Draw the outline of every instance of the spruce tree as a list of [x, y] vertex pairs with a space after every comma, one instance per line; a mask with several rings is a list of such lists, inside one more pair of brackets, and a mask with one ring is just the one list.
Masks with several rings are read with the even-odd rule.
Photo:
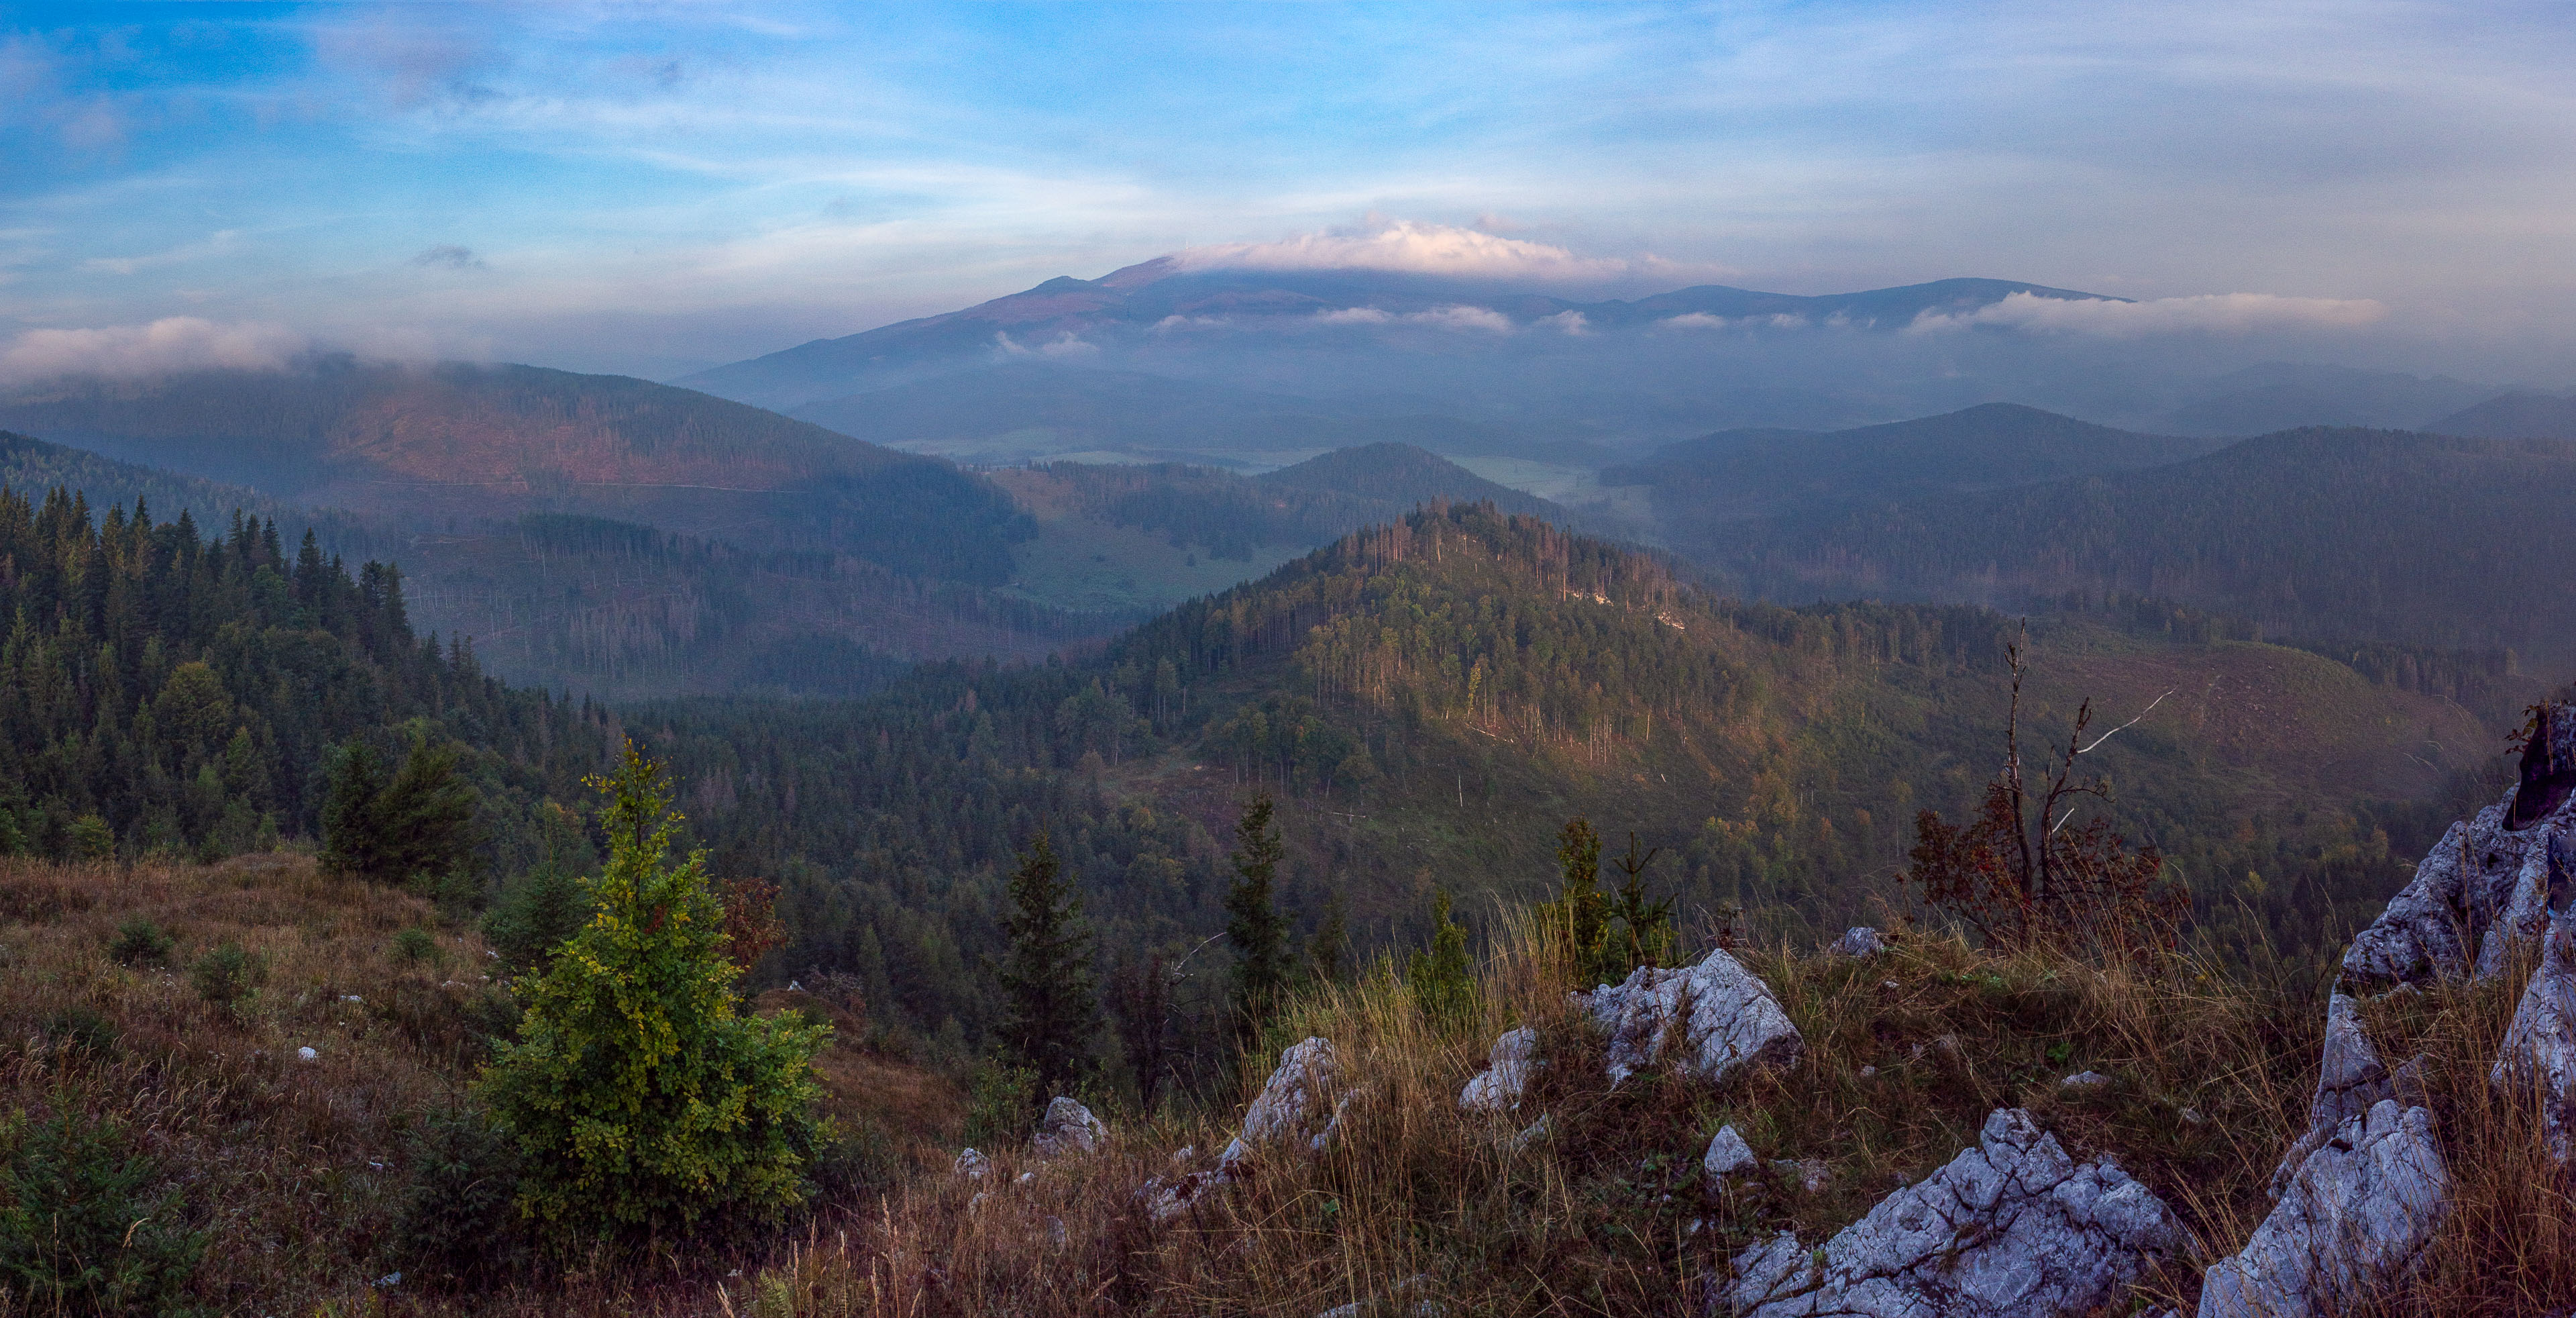
[[1562, 828], [1557, 851], [1561, 872], [1560, 896], [1540, 909], [1542, 923], [1552, 928], [1560, 939], [1568, 971], [1578, 987], [1588, 987], [1609, 977], [1615, 957], [1608, 943], [1611, 899], [1598, 888], [1601, 840], [1587, 818], [1577, 815]]
[[1010, 910], [1004, 918], [1010, 946], [1000, 976], [1007, 1009], [1002, 1041], [1014, 1060], [1036, 1074], [1041, 1097], [1063, 1094], [1089, 1070], [1098, 1023], [1098, 1000], [1091, 962], [1092, 938], [1081, 916], [1078, 892], [1063, 876], [1048, 833], [1042, 827], [1009, 882]]
[[812, 1111], [820, 1092], [812, 1060], [831, 1032], [792, 1013], [767, 1018], [740, 1014], [733, 985], [741, 972], [726, 955], [723, 915], [701, 851], [667, 864], [678, 822], [662, 770], [628, 745], [616, 775], [601, 783], [611, 853], [601, 875], [587, 884], [593, 915], [528, 991], [519, 1040], [504, 1044], [479, 1085], [480, 1094], [517, 1141], [524, 1161], [519, 1203], [526, 1214], [562, 1233], [608, 1237], [666, 1236], [708, 1218], [774, 1219], [808, 1196], [806, 1170], [827, 1133]]
[[1273, 823], [1274, 805], [1268, 794], [1257, 794], [1247, 801], [1237, 828], [1238, 849], [1231, 856], [1238, 876], [1223, 900], [1229, 918], [1225, 933], [1236, 956], [1234, 1007], [1239, 1026], [1247, 1033], [1255, 1031], [1269, 1016], [1287, 983], [1292, 962], [1288, 925], [1275, 903], [1276, 866], [1286, 853]]

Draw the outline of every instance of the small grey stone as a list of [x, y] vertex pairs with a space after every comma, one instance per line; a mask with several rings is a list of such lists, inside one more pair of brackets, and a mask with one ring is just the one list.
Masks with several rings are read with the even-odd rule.
[[981, 1179], [990, 1171], [990, 1161], [986, 1156], [971, 1146], [959, 1152], [953, 1164], [953, 1173], [973, 1179]]
[[1721, 1190], [1728, 1178], [1753, 1171], [1760, 1165], [1754, 1152], [1732, 1125], [1721, 1126], [1712, 1138], [1703, 1157], [1703, 1173], [1707, 1190], [1713, 1194]]
[[1550, 1134], [1550, 1117], [1542, 1115], [1539, 1120], [1516, 1133], [1507, 1143], [1508, 1152], [1518, 1153], [1537, 1141], [1545, 1139]]
[[2087, 1092], [2105, 1090], [2113, 1084], [2113, 1078], [2090, 1069], [2066, 1076], [2059, 1082], [2061, 1088]]
[[1830, 945], [1829, 951], [1834, 954], [1866, 958], [1886, 950], [1884, 938], [1877, 929], [1867, 926], [1856, 926], [1848, 929]]

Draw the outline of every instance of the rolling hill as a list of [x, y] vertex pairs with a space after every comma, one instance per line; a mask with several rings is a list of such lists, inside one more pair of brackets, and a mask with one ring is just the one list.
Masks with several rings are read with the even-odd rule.
[[538, 512], [607, 517], [748, 548], [846, 553], [905, 575], [996, 585], [1009, 574], [1009, 545], [1029, 530], [999, 493], [941, 461], [903, 454], [727, 400], [623, 377], [582, 375], [522, 366], [364, 364], [345, 358], [315, 358], [290, 371], [199, 371], [138, 382], [77, 379], [30, 387], [0, 399], [0, 426], [149, 466], [251, 486], [283, 500], [338, 507], [431, 527]]
[[2576, 397], [2529, 392], [2513, 392], [2470, 406], [2435, 420], [2424, 428], [2437, 433], [2482, 438], [2576, 440]]
[[1854, 596], [1982, 602], [2016, 610], [2062, 597], [2125, 594], [2164, 597], [2254, 621], [2270, 636], [2516, 650], [2534, 671], [2563, 676], [2576, 666], [2576, 597], [2566, 590], [2565, 565], [2576, 548], [2564, 511], [2576, 497], [2576, 442], [2472, 439], [2407, 432], [2313, 429], [2256, 438], [2189, 461], [2000, 490], [1924, 496], [1885, 506], [1736, 523], [1713, 531], [1702, 548], [1706, 563], [1764, 597], [1799, 600]]
[[1716, 529], [1728, 523], [1767, 517], [1814, 516], [1837, 510], [1952, 493], [2023, 485], [2087, 473], [2155, 466], [2208, 453], [2221, 441], [2148, 435], [2104, 427], [2020, 405], [1992, 403], [1943, 415], [1827, 433], [1777, 429], [1732, 430], [1666, 446], [1639, 462], [1606, 468], [1599, 477], [1604, 486], [1649, 486], [1651, 505], [1668, 541], [1687, 554], [1705, 554]]

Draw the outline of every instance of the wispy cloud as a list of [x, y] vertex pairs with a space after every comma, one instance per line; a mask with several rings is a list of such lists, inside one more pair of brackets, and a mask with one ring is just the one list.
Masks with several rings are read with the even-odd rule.
[[2125, 302], [2102, 299], [2047, 298], [2016, 292], [1991, 305], [1961, 314], [1925, 313], [1908, 328], [1920, 332], [1940, 332], [1987, 326], [2031, 331], [2119, 338], [2187, 332], [2233, 334], [2309, 329], [2348, 330], [2374, 325], [2388, 317], [2388, 307], [2375, 300], [2295, 297], [2256, 293], [2212, 294]]
[[133, 378], [186, 370], [218, 368], [261, 370], [282, 368], [311, 346], [306, 336], [276, 324], [215, 322], [191, 317], [169, 317], [146, 324], [89, 329], [37, 329], [0, 341], [0, 383], [13, 384], [69, 375]]
[[487, 264], [468, 247], [452, 244], [438, 244], [425, 249], [411, 259], [410, 264], [418, 267], [462, 270], [488, 268]]

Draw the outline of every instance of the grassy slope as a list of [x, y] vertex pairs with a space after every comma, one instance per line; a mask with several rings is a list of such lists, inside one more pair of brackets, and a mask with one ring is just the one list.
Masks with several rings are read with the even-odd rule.
[[[1333, 1039], [1342, 1061], [1340, 1128], [1320, 1159], [1278, 1150], [1256, 1160], [1253, 1180], [1160, 1230], [1146, 1223], [1134, 1197], [1147, 1178], [1205, 1165], [1232, 1132], [1237, 1111], [1121, 1126], [1110, 1155], [1072, 1166], [1004, 1155], [999, 1181], [916, 1181], [861, 1235], [820, 1243], [747, 1283], [763, 1314], [883, 1316], [928, 1311], [1025, 1314], [1218, 1313], [1301, 1318], [1339, 1304], [1400, 1296], [1478, 1315], [1698, 1315], [1728, 1259], [1783, 1228], [1816, 1245], [1889, 1193], [1951, 1160], [1995, 1107], [2025, 1106], [2079, 1158], [2108, 1155], [2167, 1201], [2188, 1232], [2192, 1254], [2142, 1278], [2127, 1309], [2196, 1297], [2199, 1262], [2234, 1251], [2265, 1212], [2273, 1162], [2302, 1125], [2315, 1074], [2323, 1006], [2306, 986], [2249, 985], [2191, 957], [2097, 966], [2046, 953], [1989, 958], [1942, 937], [1913, 934], [1871, 962], [1776, 949], [1741, 954], [1776, 991], [1807, 1042], [1796, 1066], [1710, 1088], [1647, 1073], [1613, 1090], [1600, 1073], [1600, 1043], [1569, 1013], [1561, 980], [1521, 941], [1487, 960], [1474, 1019], [1448, 1027], [1424, 1018], [1399, 984], [1384, 975], [1306, 996], [1269, 1035], [1268, 1049], [1310, 1033]], [[2576, 1297], [2575, 1206], [2544, 1172], [2545, 1149], [2528, 1114], [2492, 1100], [2482, 1074], [2514, 1001], [2510, 985], [2439, 990], [2412, 1001], [2403, 1038], [2423, 1041], [2458, 1198], [2418, 1282], [2377, 1312], [2513, 1315], [2556, 1311]], [[1462, 1114], [1454, 1100], [1497, 1032], [1522, 1023], [1540, 1026], [1542, 1066], [1516, 1113]], [[1732, 1123], [1767, 1165], [1709, 1196], [1697, 1165], [1711, 1133]], [[2057, 1079], [2088, 1068], [2113, 1078], [2103, 1091], [2070, 1095]], [[1512, 1136], [1545, 1113], [1547, 1134], [1515, 1148]], [[1247, 1095], [1267, 1076], [1267, 1056], [1245, 1061]]]
[[[217, 1311], [247, 1313], [378, 1313], [369, 1282], [402, 1265], [388, 1236], [410, 1177], [406, 1135], [426, 1114], [462, 1103], [492, 1031], [512, 1017], [506, 988], [476, 933], [444, 924], [429, 904], [391, 889], [319, 875], [309, 858], [285, 854], [238, 857], [219, 866], [58, 866], [0, 859], [0, 946], [10, 970], [0, 981], [0, 1109], [45, 1117], [67, 1104], [88, 1115], [120, 1117], [181, 1190], [187, 1219], [211, 1240], [194, 1281], [195, 1295]], [[821, 1060], [830, 1109], [844, 1125], [877, 1131], [886, 1157], [930, 1159], [953, 1135], [960, 1099], [941, 1079], [861, 1048], [864, 1026], [845, 1012], [822, 1007], [843, 1031]], [[640, 1279], [541, 1283], [532, 1292], [447, 1298], [417, 1312], [614, 1312]], [[265, 984], [243, 1010], [227, 1014], [199, 998], [184, 968], [225, 940], [266, 959]], [[108, 953], [120, 924], [137, 917], [154, 921], [177, 941], [168, 964], [122, 965]], [[435, 953], [407, 963], [392, 948], [407, 928], [434, 930]], [[660, 1287], [673, 1309], [702, 1311], [706, 1293], [685, 1276]], [[805, 995], [780, 995], [761, 1004], [818, 1009]]]

